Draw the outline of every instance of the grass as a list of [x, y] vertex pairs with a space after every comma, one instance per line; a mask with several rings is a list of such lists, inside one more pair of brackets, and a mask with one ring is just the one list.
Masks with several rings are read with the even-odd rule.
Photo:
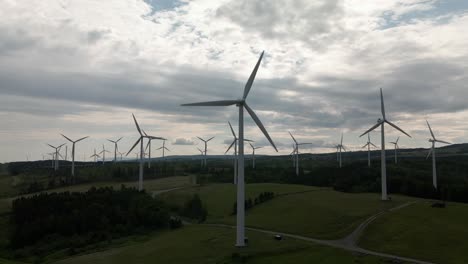
[[[341, 193], [328, 189], [298, 185], [276, 184], [246, 184], [246, 197], [255, 198], [260, 192], [270, 191], [280, 195], [271, 200], [256, 206], [247, 211], [246, 224], [248, 226], [325, 239], [337, 239], [349, 234], [356, 226], [369, 216], [381, 211], [401, 204], [410, 199], [402, 196], [394, 196], [392, 201], [384, 202], [380, 201], [379, 195], [366, 193], [358, 194]], [[208, 212], [207, 223], [220, 223], [235, 225], [236, 217], [231, 215], [235, 198], [235, 186], [231, 184], [216, 184], [192, 188], [174, 191], [161, 196], [169, 202], [180, 206], [195, 193], [199, 194], [201, 199], [206, 205]], [[281, 195], [281, 194], [293, 193], [289, 195]]]
[[[173, 231], [168, 231], [156, 234], [146, 241], [138, 243], [132, 243], [104, 251], [64, 259], [54, 263], [59, 264], [93, 263], [97, 264], [114, 263], [184, 263], [241, 263], [241, 257], [247, 263], [377, 263], [386, 263], [378, 257], [357, 255], [338, 249], [330, 248], [292, 239], [277, 241], [270, 236], [252, 231], [247, 234], [250, 242], [249, 247], [238, 249], [233, 246], [235, 231], [231, 229], [194, 225]], [[232, 257], [237, 253], [239, 257]]]
[[468, 260], [468, 255], [466, 239], [468, 236], [468, 226], [466, 222], [468, 218], [468, 205], [456, 203], [449, 203], [445, 209], [437, 208], [432, 208], [428, 202], [420, 202], [379, 218], [366, 229], [360, 242], [361, 246], [373, 250], [426, 260], [433, 261], [437, 263], [466, 263]]

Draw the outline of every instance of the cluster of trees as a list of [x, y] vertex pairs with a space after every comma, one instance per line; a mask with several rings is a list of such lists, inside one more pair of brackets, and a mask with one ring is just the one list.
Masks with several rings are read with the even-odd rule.
[[201, 200], [198, 194], [194, 194], [194, 196], [186, 202], [180, 213], [181, 213], [182, 216], [198, 220], [199, 223], [204, 222], [206, 219], [208, 213]]
[[136, 189], [122, 186], [119, 191], [109, 187], [103, 188], [92, 188], [84, 193], [73, 192], [47, 193], [17, 199], [12, 202], [10, 247], [14, 250], [32, 250], [31, 254], [38, 255], [62, 248], [78, 248], [97, 242], [140, 232], [168, 227], [170, 223], [169, 210], [164, 202]]
[[[252, 199], [250, 198], [246, 199], [245, 202], [245, 210], [248, 210], [257, 205], [263, 203], [272, 199], [276, 196], [275, 195], [273, 192], [262, 192], [257, 197], [256, 196], [252, 202]], [[233, 206], [233, 208], [232, 215], [236, 215], [237, 211], [237, 202], [235, 202]]]

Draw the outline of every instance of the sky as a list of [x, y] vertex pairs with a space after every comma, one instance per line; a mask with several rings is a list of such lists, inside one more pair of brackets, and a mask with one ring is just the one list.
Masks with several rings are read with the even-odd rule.
[[[149, 134], [167, 138], [168, 155], [194, 155], [199, 153], [196, 148], [203, 146], [197, 136], [204, 138], [216, 137], [208, 144], [208, 154], [223, 155], [232, 138], [227, 121], [232, 122], [237, 134], [238, 112], [237, 107], [181, 107], [180, 104], [203, 101], [239, 99], [262, 50], [265, 54], [247, 101], [269, 132], [279, 151], [275, 152], [251, 118], [245, 112], [245, 137], [255, 141], [255, 145], [264, 147], [256, 154], [288, 154], [293, 150], [289, 130], [299, 142], [311, 142], [301, 150], [312, 153], [332, 152], [343, 132], [345, 145], [351, 150], [360, 150], [368, 138], [358, 136], [377, 122], [381, 115], [379, 88], [383, 89], [387, 118], [412, 135], [408, 138], [388, 126], [386, 147], [399, 136], [401, 148], [428, 147], [429, 132], [425, 120], [430, 122], [437, 138], [455, 143], [467, 142], [468, 116], [468, 2], [459, 0], [205, 0], [112, 0], [106, 1], [84, 0], [48, 0], [36, 1], [0, 0], [0, 162], [42, 159], [42, 155], [53, 151], [46, 144], [58, 145], [66, 142], [60, 132], [73, 139], [91, 136], [76, 145], [76, 160], [88, 159], [95, 149], [112, 149], [114, 145], [106, 140], [122, 138], [118, 149], [126, 152], [139, 137], [131, 116], [136, 116], [142, 128]], [[372, 142], [380, 146], [380, 133], [378, 129], [371, 133]], [[154, 141], [152, 156], [160, 156], [160, 142]]]

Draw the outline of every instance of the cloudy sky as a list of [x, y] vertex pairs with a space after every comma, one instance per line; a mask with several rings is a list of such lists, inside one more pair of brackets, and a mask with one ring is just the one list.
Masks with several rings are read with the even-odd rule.
[[[149, 134], [169, 138], [170, 154], [197, 154], [200, 143], [195, 136], [214, 137], [209, 146], [209, 154], [223, 154], [226, 148], [225, 142], [231, 138], [227, 120], [237, 126], [237, 108], [233, 107], [181, 108], [182, 103], [240, 98], [245, 84], [262, 50], [265, 55], [248, 99], [249, 104], [256, 112], [278, 146], [280, 155], [291, 152], [290, 130], [300, 141], [313, 143], [307, 152], [328, 152], [344, 132], [344, 143], [357, 151], [367, 139], [357, 137], [380, 117], [379, 87], [383, 88], [388, 118], [411, 134], [413, 139], [401, 137], [401, 147], [429, 147], [426, 117], [440, 138], [457, 143], [466, 142], [468, 126], [468, 2], [459, 0], [202, 0], [107, 0], [50, 0], [36, 1], [0, 0], [0, 162], [29, 159], [42, 159], [42, 154], [52, 150], [44, 144], [65, 144], [60, 132], [74, 139], [84, 136], [91, 136], [77, 146], [77, 158], [90, 157], [94, 148], [113, 147], [106, 139], [124, 137], [119, 148], [126, 151], [138, 137], [130, 114], [135, 114], [141, 125]], [[246, 137], [255, 140], [257, 145], [268, 146], [267, 142], [250, 117], [246, 115]], [[388, 128], [388, 141], [394, 140], [399, 134]], [[273, 155], [273, 148], [267, 147], [256, 152]], [[381, 145], [377, 130], [372, 136], [376, 144]]]

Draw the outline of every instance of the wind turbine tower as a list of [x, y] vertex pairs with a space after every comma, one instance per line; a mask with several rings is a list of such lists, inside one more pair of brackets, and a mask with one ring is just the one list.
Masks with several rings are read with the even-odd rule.
[[427, 120], [426, 120], [432, 139], [431, 137], [428, 141], [432, 143], [431, 149], [430, 150], [426, 158], [427, 159], [432, 153], [432, 161], [433, 181], [433, 185], [436, 190], [438, 189], [437, 182], [436, 162], [435, 145], [436, 142], [447, 144], [451, 144], [451, 143], [444, 141], [436, 139], [432, 130]]
[[383, 95], [382, 88], [380, 88], [381, 110], [382, 118], [377, 119], [377, 123], [361, 135], [359, 136], [361, 137], [366, 134], [372, 131], [380, 126], [381, 128], [381, 200], [388, 200], [387, 187], [386, 167], [385, 144], [385, 132], [384, 127], [385, 123], [393, 127], [401, 132], [411, 138], [411, 136], [400, 128], [391, 122], [386, 118], [385, 111]]
[[62, 134], [61, 134], [64, 138], [72, 143], [72, 166], [71, 171], [72, 179], [71, 179], [74, 184], [75, 180], [75, 143], [76, 143], [89, 137], [89, 136], [84, 137], [74, 141], [69, 138], [66, 136]]
[[239, 136], [238, 143], [239, 147], [238, 166], [237, 200], [237, 209], [236, 220], [237, 224], [236, 231], [236, 247], [245, 247], [245, 191], [244, 172], [244, 107], [277, 152], [277, 149], [260, 120], [252, 109], [247, 104], [246, 100], [255, 78], [258, 69], [262, 60], [264, 52], [262, 52], [258, 61], [245, 86], [243, 95], [241, 99], [227, 100], [207, 102], [188, 104], [182, 106], [227, 106], [236, 105], [239, 109]]
[[372, 146], [376, 148], [378, 147], [376, 146], [371, 142], [370, 137], [370, 133], [368, 133], [368, 139], [367, 143], [363, 146], [363, 148], [367, 147], [368, 149], [368, 165], [369, 169], [371, 166], [371, 162], [370, 153], [371, 153], [370, 148]]

